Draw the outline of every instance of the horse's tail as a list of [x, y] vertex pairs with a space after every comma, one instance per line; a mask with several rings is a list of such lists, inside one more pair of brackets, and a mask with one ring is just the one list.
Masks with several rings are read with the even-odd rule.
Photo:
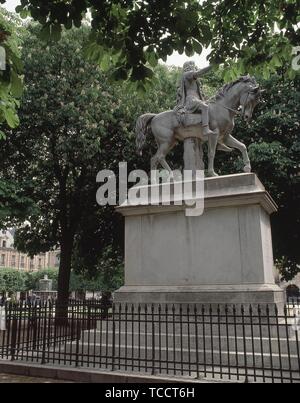
[[152, 133], [150, 124], [152, 120], [156, 115], [154, 114], [149, 113], [143, 115], [139, 117], [137, 121], [135, 130], [136, 134], [136, 144], [137, 152], [140, 156], [142, 155], [142, 151], [146, 140], [147, 135]]

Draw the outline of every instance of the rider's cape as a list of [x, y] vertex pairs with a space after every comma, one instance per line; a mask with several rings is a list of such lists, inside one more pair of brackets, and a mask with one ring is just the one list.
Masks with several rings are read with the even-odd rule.
[[[197, 104], [194, 111], [193, 108], [190, 104], [188, 111], [186, 107], [186, 93], [185, 84], [186, 78], [184, 74], [183, 75], [179, 85], [177, 89], [177, 104], [174, 109], [174, 111], [181, 126], [186, 126], [186, 118], [185, 120], [186, 113], [194, 113], [197, 108]], [[197, 87], [199, 96], [201, 100], [205, 100], [203, 91], [202, 86], [199, 80], [196, 80]]]

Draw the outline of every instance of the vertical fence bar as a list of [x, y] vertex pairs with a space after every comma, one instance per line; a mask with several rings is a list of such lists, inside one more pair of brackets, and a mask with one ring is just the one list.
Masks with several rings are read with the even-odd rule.
[[200, 377], [199, 364], [199, 348], [198, 323], [198, 313], [196, 303], [194, 306], [194, 316], [195, 334], [195, 340], [196, 356], [195, 354], [196, 362], [196, 369], [197, 379], [201, 378]]
[[26, 318], [27, 314], [26, 309], [26, 305], [23, 304], [23, 301], [21, 301], [20, 304], [21, 313], [20, 322], [20, 330], [21, 328], [19, 342], [21, 346], [20, 353], [20, 359], [23, 360], [24, 358], [25, 353], [26, 349], [25, 348], [25, 334]]
[[141, 306], [139, 303], [138, 308], [138, 370], [140, 373], [141, 369]]
[[75, 362], [75, 366], [78, 367], [79, 367], [79, 355], [80, 345], [81, 327], [81, 323], [78, 319], [77, 321], [76, 332], [76, 349]]
[[[93, 320], [91, 317], [91, 305], [89, 301], [88, 304], [87, 321], [87, 345], [87, 366], [89, 367], [90, 348], [91, 346], [91, 330], [93, 322]], [[84, 334], [83, 336], [84, 340], [86, 339], [86, 335]]]
[[[294, 331], [295, 331], [296, 350], [298, 366], [298, 377], [297, 379], [299, 382], [300, 378], [300, 361], [299, 342], [300, 322], [300, 318], [298, 318], [296, 314], [300, 315], [300, 310], [298, 306], [297, 305], [297, 313], [296, 312], [294, 307], [294, 319], [295, 327]], [[300, 298], [298, 301], [298, 305], [300, 304]]]
[[83, 366], [85, 361], [85, 339], [86, 327], [87, 327], [85, 322], [86, 306], [86, 301], [83, 301], [83, 305], [80, 301], [78, 305], [79, 311], [79, 315], [81, 323], [81, 366]]
[[27, 322], [26, 341], [26, 359], [28, 362], [29, 358], [29, 352], [31, 348], [31, 339], [32, 329], [31, 325], [32, 321], [32, 306], [30, 302], [27, 309]]
[[288, 369], [290, 382], [292, 383], [293, 381], [292, 369], [291, 358], [290, 347], [289, 328], [288, 318], [289, 316], [288, 308], [285, 304], [284, 309], [284, 316], [285, 324], [286, 338], [287, 346], [288, 364], [289, 368]]
[[235, 364], [236, 368], [236, 374], [238, 382], [240, 380], [239, 361], [238, 343], [237, 324], [237, 312], [235, 304], [233, 307], [233, 316], [234, 330], [234, 334], [235, 352], [235, 356], [236, 360]]
[[43, 334], [42, 351], [42, 356], [41, 363], [42, 365], [46, 363], [46, 343], [47, 337], [46, 339], [47, 333], [47, 312], [48, 306], [47, 301], [46, 304], [44, 306], [44, 321]]
[[145, 325], [145, 351], [144, 355], [145, 359], [145, 371], [148, 372], [148, 307], [146, 303], [144, 307]]
[[15, 355], [15, 359], [21, 358], [22, 350], [21, 340], [21, 336], [22, 322], [21, 323], [22, 316], [22, 312], [21, 305], [20, 301], [16, 302], [15, 301], [16, 311], [17, 328], [16, 341], [16, 346], [17, 358]]
[[182, 377], [184, 375], [183, 360], [183, 309], [181, 304], [180, 303], [179, 312], [180, 330], [180, 363], [181, 373]]
[[176, 369], [176, 328], [175, 311], [175, 306], [173, 303], [172, 308], [172, 329], [173, 335], [172, 333], [173, 345], [173, 358], [174, 366], [173, 370], [175, 376], [177, 372]]
[[112, 346], [112, 371], [116, 370], [115, 369], [115, 357], [116, 339], [116, 333], [115, 316], [115, 305], [113, 305], [112, 310]]
[[165, 320], [166, 338], [166, 370], [167, 376], [169, 373], [169, 311], [168, 304], [166, 304], [165, 307]]
[[206, 316], [205, 307], [203, 304], [201, 308], [202, 314], [202, 330], [203, 348], [203, 357], [204, 373], [204, 377], [208, 376], [207, 375], [207, 366], [206, 347]]
[[218, 303], [217, 310], [217, 317], [218, 325], [217, 323], [218, 332], [218, 336], [219, 354], [219, 358], [220, 372], [220, 376], [222, 380], [223, 378], [223, 370], [222, 353], [222, 348], [221, 331], [221, 319], [220, 310], [220, 306]]
[[256, 365], [255, 348], [254, 335], [253, 316], [253, 309], [251, 304], [249, 308], [250, 324], [250, 333], [252, 350], [252, 354], [253, 368], [254, 381], [255, 383], [257, 379], [256, 374]]
[[7, 324], [6, 328], [7, 330], [6, 335], [7, 333], [6, 353], [6, 358], [9, 359], [10, 353], [11, 340], [12, 322], [12, 305], [11, 303], [7, 303], [7, 318], [6, 320]]
[[155, 373], [155, 347], [156, 349], [155, 340], [155, 329], [154, 312], [154, 306], [152, 303], [151, 308], [151, 316], [152, 334], [152, 367], [151, 372], [153, 376]]
[[278, 345], [279, 366], [280, 373], [281, 383], [283, 383], [283, 370], [282, 361], [281, 346], [281, 342], [279, 325], [278, 316], [278, 309], [276, 305], [275, 306], [275, 312], [276, 334]]
[[212, 306], [210, 303], [209, 310], [209, 315], [210, 333], [211, 352], [211, 358], [212, 374], [213, 379], [215, 376], [215, 369], [214, 350], [214, 334], [213, 327], [214, 323]]
[[261, 356], [262, 370], [262, 374], [263, 382], [265, 382], [266, 378], [265, 369], [264, 350], [263, 342], [262, 323], [261, 307], [259, 304], [257, 308], [258, 318], [259, 328], [260, 344]]
[[245, 383], [249, 383], [248, 373], [248, 369], [247, 350], [247, 344], [245, 328], [245, 309], [243, 305], [241, 307], [242, 325], [243, 343], [244, 360], [245, 376]]
[[162, 343], [161, 326], [161, 306], [159, 303], [158, 308], [158, 351], [159, 357], [158, 355], [159, 365], [159, 372], [161, 375], [162, 369]]
[[135, 334], [134, 330], [135, 320], [135, 315], [134, 304], [132, 304], [131, 307], [131, 337], [132, 355], [132, 363], [131, 368], [133, 372], [135, 367], [135, 362], [134, 358], [135, 350], [134, 336]]
[[128, 305], [126, 302], [125, 309], [125, 371], [127, 371], [128, 367]]
[[271, 378], [273, 384], [274, 382], [274, 371], [273, 358], [272, 339], [270, 324], [270, 312], [269, 305], [267, 305], [266, 308], [266, 316], [267, 322], [268, 334], [269, 352], [270, 362]]
[[190, 306], [188, 303], [187, 308], [187, 339], [188, 357], [188, 373], [190, 377], [191, 375], [191, 354], [191, 341], [190, 324]]
[[228, 313], [228, 306], [226, 303], [225, 308], [225, 325], [226, 337], [227, 355], [227, 364], [228, 368], [227, 373], [229, 379], [231, 379], [231, 371], [230, 352], [230, 337], [229, 332]]
[[12, 321], [12, 328], [11, 345], [11, 361], [13, 361], [15, 360], [16, 348], [17, 337], [18, 323], [17, 319], [15, 315], [17, 314], [15, 312]]

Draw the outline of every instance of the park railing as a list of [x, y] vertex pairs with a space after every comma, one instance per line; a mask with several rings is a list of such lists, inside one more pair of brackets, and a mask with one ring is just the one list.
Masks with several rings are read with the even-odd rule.
[[300, 308], [298, 299], [291, 301], [280, 310], [275, 306], [244, 306], [226, 305], [218, 306], [196, 305], [130, 305], [116, 304], [111, 307], [105, 306], [98, 300], [92, 301], [69, 301], [68, 306], [59, 306], [55, 303], [49, 302], [32, 304], [7, 304], [2, 309], [5, 313], [5, 330], [0, 331], [0, 358], [7, 360], [17, 360], [80, 367], [89, 367], [114, 371], [125, 371], [182, 377], [231, 380], [245, 382], [300, 382], [300, 356], [299, 352]]

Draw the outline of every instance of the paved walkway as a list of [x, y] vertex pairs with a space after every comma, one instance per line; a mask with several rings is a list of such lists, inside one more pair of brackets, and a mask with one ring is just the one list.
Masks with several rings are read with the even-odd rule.
[[0, 373], [0, 384], [3, 383], [71, 383], [73, 382], [69, 382], [61, 381], [53, 379], [39, 378], [23, 376], [6, 374]]

